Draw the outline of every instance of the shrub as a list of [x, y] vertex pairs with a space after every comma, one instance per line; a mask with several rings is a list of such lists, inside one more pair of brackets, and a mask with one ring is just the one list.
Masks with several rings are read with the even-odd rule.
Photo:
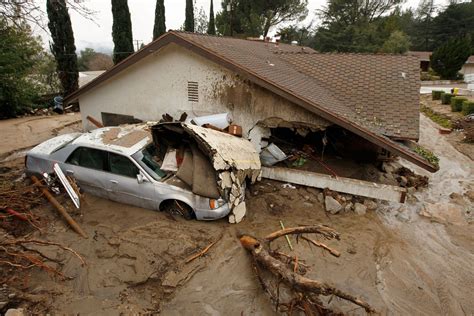
[[441, 97], [441, 103], [446, 105], [450, 104], [451, 100], [451, 99], [454, 95], [450, 93], [444, 93]]
[[472, 114], [474, 113], [474, 101], [467, 101], [467, 100], [463, 102], [462, 107], [462, 111], [463, 115], [467, 115]]
[[452, 112], [458, 112], [462, 110], [462, 105], [464, 101], [468, 101], [467, 100], [465, 97], [452, 97], [451, 100], [451, 108]]
[[444, 91], [433, 90], [432, 93], [432, 100], [440, 100], [441, 96], [441, 95]]
[[438, 168], [439, 168], [439, 158], [432, 152], [418, 145], [415, 146], [414, 151], [424, 158], [430, 163]]

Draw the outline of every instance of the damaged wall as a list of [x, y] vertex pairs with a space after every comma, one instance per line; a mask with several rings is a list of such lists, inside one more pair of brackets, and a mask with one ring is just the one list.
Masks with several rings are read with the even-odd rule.
[[[174, 44], [169, 45], [126, 69], [113, 78], [81, 96], [79, 100], [84, 128], [89, 130], [95, 128], [85, 119], [88, 115], [100, 120], [102, 112], [131, 115], [140, 120], [159, 120], [162, 114], [167, 113], [177, 118], [185, 111], [191, 117], [226, 112], [230, 112], [234, 118], [234, 122], [242, 126], [244, 136], [248, 136], [249, 131], [259, 122], [264, 122], [267, 127], [288, 126], [288, 122], [305, 124], [317, 130], [328, 126], [329, 122], [265, 89], [242, 79], [232, 72], [192, 52]], [[193, 86], [197, 81], [198, 89], [198, 95], [188, 95], [188, 87], [190, 81]]]

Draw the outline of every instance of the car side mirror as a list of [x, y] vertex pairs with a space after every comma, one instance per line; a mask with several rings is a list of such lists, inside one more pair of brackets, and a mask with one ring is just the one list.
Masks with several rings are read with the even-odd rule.
[[148, 182], [148, 180], [144, 177], [142, 173], [138, 173], [137, 176], [137, 182], [140, 184], [144, 182]]

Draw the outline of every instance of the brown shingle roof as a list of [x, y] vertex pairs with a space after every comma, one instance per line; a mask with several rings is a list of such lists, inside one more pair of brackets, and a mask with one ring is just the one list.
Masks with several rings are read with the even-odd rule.
[[420, 62], [421, 61], [430, 61], [430, 57], [432, 54], [432, 52], [428, 51], [408, 51], [407, 54], [410, 55], [417, 56]]
[[384, 148], [432, 171], [437, 170], [419, 156], [387, 137], [408, 138], [418, 138], [418, 95], [419, 91], [418, 76], [418, 58], [411, 56], [336, 54], [317, 54], [312, 49], [295, 46], [204, 35], [171, 31], [164, 35], [133, 55], [129, 57], [92, 82], [65, 98], [65, 102], [76, 100], [78, 96], [113, 76], [117, 73], [171, 42], [192, 50], [196, 53], [244, 76], [255, 83], [322, 117], [355, 133]]
[[355, 111], [353, 120], [376, 132], [395, 138], [399, 137], [413, 139], [419, 139], [419, 85], [419, 68], [417, 60], [406, 56], [388, 55], [342, 54], [316, 54], [280, 54], [280, 58], [288, 62], [299, 71], [309, 76], [317, 81], [319, 85], [332, 92], [341, 103]]

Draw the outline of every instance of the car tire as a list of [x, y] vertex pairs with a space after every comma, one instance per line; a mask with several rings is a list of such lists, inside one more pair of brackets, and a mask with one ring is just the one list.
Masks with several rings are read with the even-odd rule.
[[171, 215], [178, 215], [183, 217], [188, 220], [194, 219], [195, 217], [194, 210], [193, 212], [192, 208], [183, 202], [175, 200], [171, 200], [163, 203], [161, 210], [170, 214]]

